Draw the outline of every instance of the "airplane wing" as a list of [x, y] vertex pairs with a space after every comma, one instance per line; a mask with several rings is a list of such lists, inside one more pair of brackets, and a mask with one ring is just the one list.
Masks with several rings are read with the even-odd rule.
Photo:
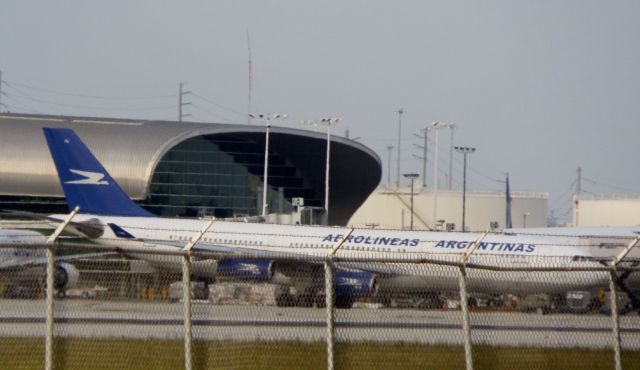
[[[38, 266], [43, 266], [47, 264], [46, 251], [44, 248], [35, 248], [35, 246], [46, 244], [47, 237], [39, 232], [34, 230], [26, 229], [0, 229], [0, 270], [18, 270], [22, 268], [26, 268]], [[55, 262], [66, 262], [80, 259], [106, 257], [115, 255], [115, 252], [94, 252], [69, 255], [59, 255], [54, 258]]]
[[[104, 231], [104, 226], [96, 219], [91, 219], [80, 222], [71, 221], [65, 229], [68, 232], [78, 236], [94, 239], [103, 235]], [[4, 210], [0, 210], [0, 214], [8, 215], [14, 217], [21, 217], [36, 220], [41, 220], [49, 223], [58, 224], [62, 222], [61, 219], [52, 217], [45, 215], [22, 211]]]
[[[30, 259], [29, 256], [22, 255], [0, 260], [0, 271], [5, 270], [13, 270], [39, 266], [43, 266], [47, 264], [47, 258], [39, 256]], [[119, 254], [115, 252], [99, 252], [93, 253], [77, 254], [65, 256], [61, 256], [54, 258], [54, 262], [70, 262], [82, 259], [91, 259], [98, 258], [115, 256]]]
[[[236, 256], [251, 256], [251, 258], [263, 258], [286, 259], [304, 260], [307, 261], [315, 259], [319, 260], [322, 258], [317, 255], [303, 254], [296, 250], [296, 252], [272, 251], [264, 249], [246, 248], [238, 246], [231, 246], [212, 243], [200, 242], [191, 247], [193, 251], [215, 254], [221, 254], [232, 258]], [[187, 243], [178, 241], [173, 242], [157, 240], [148, 240], [143, 242], [151, 247], [155, 246], [174, 247], [179, 249], [183, 249]]]
[[[15, 274], [21, 275], [18, 279], [28, 279], [32, 281], [42, 281], [44, 274], [44, 268], [48, 261], [45, 249], [34, 247], [46, 244], [47, 237], [36, 231], [25, 229], [0, 229], [0, 271], [4, 277], [11, 276]], [[79, 280], [80, 273], [72, 262], [80, 259], [95, 258], [115, 255], [115, 252], [99, 252], [95, 253], [88, 253], [68, 255], [59, 255], [54, 258], [55, 266], [55, 288], [62, 291], [76, 286]]]

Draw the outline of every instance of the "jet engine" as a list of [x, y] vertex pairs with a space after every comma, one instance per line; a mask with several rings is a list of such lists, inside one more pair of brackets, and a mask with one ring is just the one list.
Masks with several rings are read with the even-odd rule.
[[[336, 308], [351, 308], [354, 302], [358, 299], [364, 297], [371, 297], [377, 294], [378, 287], [377, 280], [374, 274], [366, 272], [356, 272], [344, 271], [335, 273], [334, 278], [334, 304]], [[323, 288], [324, 290], [324, 284], [322, 284]]]
[[223, 259], [218, 262], [217, 267], [217, 276], [221, 278], [249, 281], [269, 281], [273, 275], [273, 261], [269, 260], [253, 259]]
[[80, 273], [76, 267], [68, 263], [61, 262], [56, 264], [55, 268], [54, 281], [54, 286], [56, 290], [63, 291], [72, 288], [76, 286], [78, 282]]
[[374, 274], [366, 272], [337, 272], [334, 277], [335, 285], [335, 292], [336, 296], [353, 297], [354, 301], [358, 297], [375, 295], [377, 291], [377, 284], [376, 277]]

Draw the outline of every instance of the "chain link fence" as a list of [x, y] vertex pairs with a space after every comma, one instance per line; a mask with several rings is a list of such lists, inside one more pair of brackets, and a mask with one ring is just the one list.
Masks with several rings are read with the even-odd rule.
[[[636, 262], [626, 258], [611, 268], [612, 261], [598, 261], [575, 257], [508, 256], [477, 254], [461, 260], [461, 254], [366, 253], [336, 253], [323, 257], [239, 253], [224, 256], [193, 251], [126, 247], [108, 250], [86, 242], [72, 243], [63, 240], [55, 244], [1, 245], [3, 258], [31, 258], [29, 265], [0, 272], [0, 369], [176, 369], [419, 369], [526, 369], [639, 368], [640, 353], [640, 319], [633, 289], [638, 283]], [[55, 254], [46, 265], [49, 250]]]

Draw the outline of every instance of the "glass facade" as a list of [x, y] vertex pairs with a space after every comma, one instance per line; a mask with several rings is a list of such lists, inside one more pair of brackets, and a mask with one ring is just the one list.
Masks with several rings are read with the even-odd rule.
[[[171, 217], [195, 217], [212, 216], [223, 218], [260, 215], [262, 206], [262, 183], [264, 164], [264, 137], [260, 135], [250, 135], [246, 133], [229, 133], [198, 136], [184, 141], [172, 148], [161, 158], [152, 176], [146, 199], [137, 203], [156, 215]], [[294, 197], [304, 198], [305, 206], [323, 206], [323, 189], [315, 189], [286, 156], [270, 149], [269, 160], [269, 168], [268, 209], [269, 213], [289, 213], [294, 211], [290, 201]], [[57, 197], [9, 196], [0, 195], [0, 209], [8, 209], [42, 213], [68, 213], [65, 199]]]
[[[162, 216], [200, 217], [204, 216], [227, 217], [252, 216], [261, 214], [262, 183], [264, 158], [264, 146], [262, 142], [256, 142], [240, 134], [215, 134], [196, 137], [183, 141], [168, 151], [159, 162], [152, 177], [147, 199], [141, 203], [149, 211]], [[295, 167], [287, 163], [287, 159], [271, 150], [269, 156], [268, 196], [269, 212], [292, 212], [291, 197], [304, 197], [307, 204], [319, 203], [313, 190], [305, 185], [304, 179], [296, 173]]]

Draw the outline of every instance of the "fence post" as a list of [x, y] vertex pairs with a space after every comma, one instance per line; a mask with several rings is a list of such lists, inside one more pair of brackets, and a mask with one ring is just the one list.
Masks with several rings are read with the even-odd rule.
[[618, 267], [618, 263], [623, 260], [640, 241], [640, 236], [637, 236], [615, 257], [611, 263], [611, 270], [609, 273], [609, 297], [611, 300], [611, 315], [613, 334], [613, 353], [615, 364], [615, 370], [622, 370], [622, 352], [620, 348], [620, 319], [618, 313], [618, 293], [616, 290], [616, 280], [618, 279], [616, 267]]
[[336, 245], [331, 248], [325, 259], [324, 268], [325, 266], [325, 297], [327, 321], [327, 368], [330, 370], [334, 370], [334, 335], [335, 331], [334, 326], [334, 316], [335, 312], [334, 305], [335, 300], [334, 295], [334, 273], [333, 258], [345, 242], [348, 240], [354, 229], [350, 228], [343, 238], [338, 241]]
[[46, 326], [45, 349], [45, 370], [53, 370], [53, 343], [54, 321], [53, 313], [54, 305], [54, 287], [55, 281], [54, 277], [55, 273], [54, 254], [54, 246], [52, 245], [47, 248], [46, 286]]
[[72, 219], [80, 210], [79, 206], [76, 206], [72, 211], [56, 229], [52, 235], [48, 238], [46, 243], [50, 245], [47, 249], [46, 282], [46, 325], [45, 348], [45, 370], [53, 370], [53, 343], [54, 321], [54, 317], [53, 313], [54, 309], [55, 271], [55, 260], [54, 256], [55, 252], [55, 242], [66, 226], [70, 223]]
[[621, 357], [621, 343], [619, 323], [619, 316], [617, 304], [617, 292], [616, 288], [617, 272], [617, 266], [626, 256], [640, 241], [640, 235], [629, 242], [626, 246], [614, 259], [611, 264], [609, 285], [610, 293], [610, 300], [612, 324], [615, 370], [622, 370]]
[[212, 225], [216, 221], [212, 219], [206, 224], [204, 228], [195, 235], [183, 249], [185, 253], [182, 257], [182, 265], [183, 297], [184, 327], [184, 366], [185, 370], [192, 370], [192, 319], [191, 284], [191, 268], [190, 257], [193, 246], [197, 244]]
[[182, 256], [183, 303], [184, 321], [184, 366], [185, 370], [192, 370], [192, 336], [191, 288], [191, 266], [188, 253], [187, 255]]
[[488, 235], [489, 231], [484, 231], [477, 239], [473, 241], [469, 247], [469, 251], [461, 256], [461, 263], [459, 269], [460, 273], [459, 280], [459, 284], [461, 307], [463, 319], [463, 339], [465, 354], [465, 362], [467, 370], [473, 370], [473, 357], [470, 330], [468, 303], [468, 296], [466, 280], [466, 263], [469, 258], [477, 249], [481, 241]]
[[473, 358], [470, 334], [470, 330], [468, 306], [468, 297], [466, 281], [466, 271], [464, 263], [459, 268], [460, 273], [459, 280], [459, 284], [461, 304], [462, 315], [463, 321], [463, 338], [465, 354], [465, 362], [467, 370], [473, 370]]
[[610, 272], [609, 289], [610, 287], [610, 301], [613, 335], [614, 358], [615, 370], [622, 370], [621, 361], [621, 345], [619, 327], [619, 319], [617, 303], [617, 293], [615, 283], [616, 278], [617, 280], [616, 269], [614, 265]]
[[334, 287], [333, 276], [334, 278], [332, 256], [328, 256], [324, 263], [325, 271], [325, 295], [326, 303], [327, 337], [326, 339], [327, 343], [327, 366], [328, 370], [334, 370], [334, 300]]

